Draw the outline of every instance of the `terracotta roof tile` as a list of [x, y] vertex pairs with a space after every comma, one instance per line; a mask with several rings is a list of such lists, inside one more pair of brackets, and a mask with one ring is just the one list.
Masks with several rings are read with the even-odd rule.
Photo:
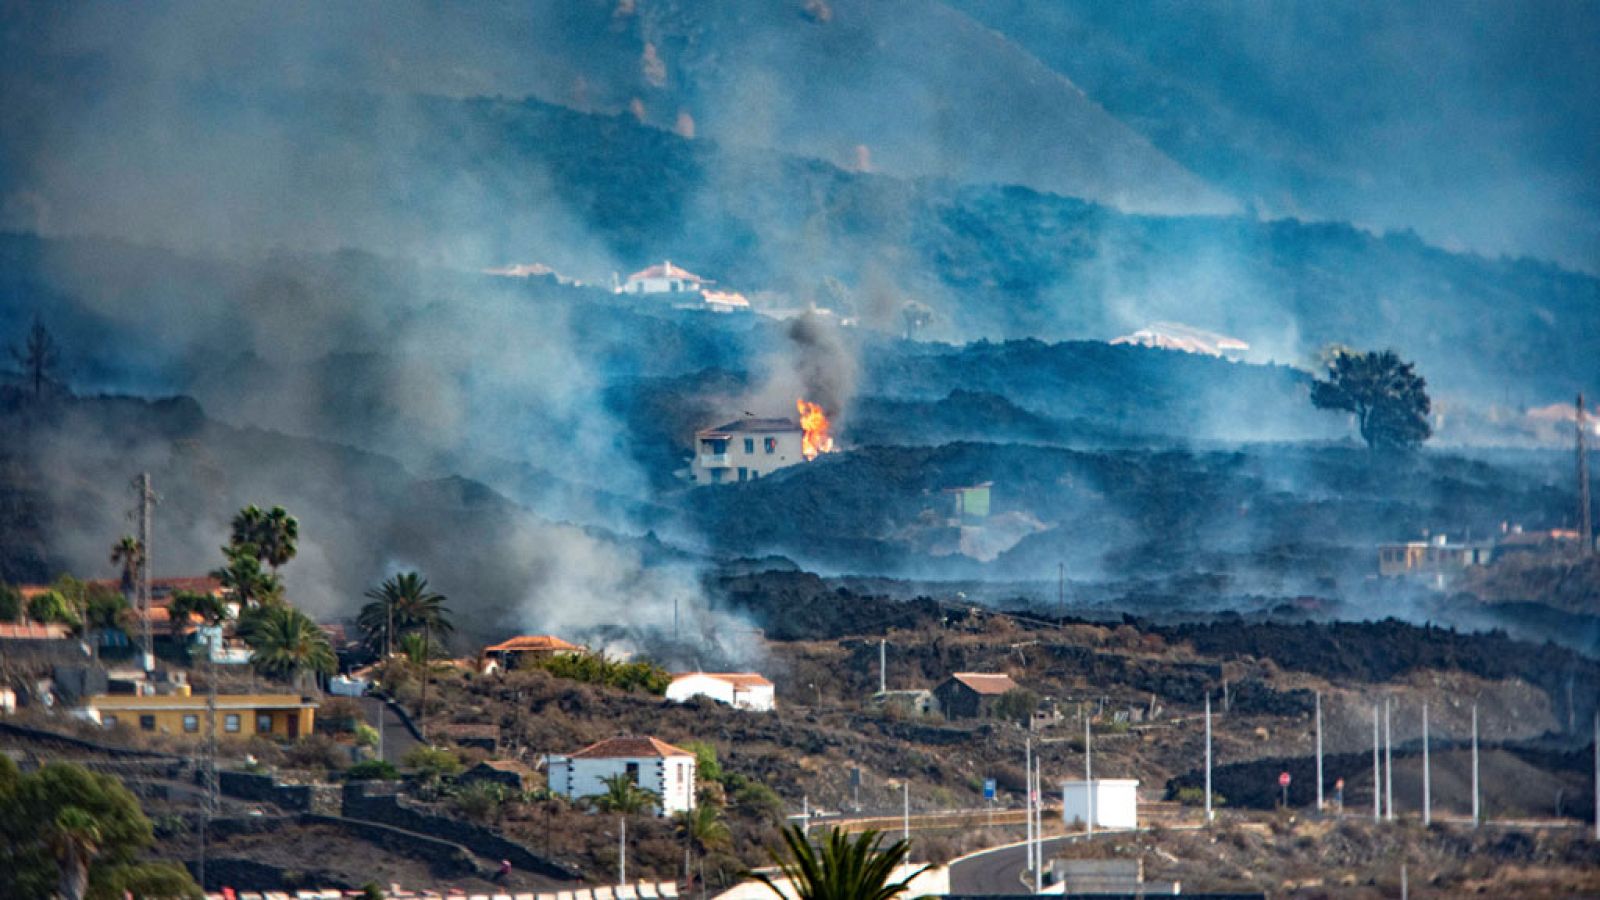
[[569, 755], [574, 759], [598, 759], [694, 756], [689, 751], [679, 748], [653, 737], [622, 736], [605, 739]]
[[994, 695], [1003, 694], [1018, 687], [1009, 675], [1002, 673], [958, 673], [952, 674], [953, 678], [977, 693], [987, 695]]
[[707, 677], [730, 683], [736, 687], [745, 688], [759, 686], [772, 686], [772, 682], [758, 673], [750, 672], [733, 673], [687, 672], [673, 675], [674, 681], [685, 678], [697, 676]]
[[583, 648], [552, 635], [526, 635], [514, 637], [502, 643], [485, 647], [482, 653], [499, 652], [580, 652]]

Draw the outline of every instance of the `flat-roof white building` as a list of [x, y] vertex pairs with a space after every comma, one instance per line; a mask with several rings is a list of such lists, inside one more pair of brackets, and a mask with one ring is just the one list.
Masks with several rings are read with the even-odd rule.
[[667, 699], [682, 703], [695, 696], [705, 696], [736, 708], [757, 711], [771, 711], [776, 707], [773, 682], [755, 672], [729, 673], [692, 672], [675, 675], [665, 694]]
[[1066, 825], [1080, 827], [1092, 820], [1095, 828], [1112, 829], [1132, 829], [1137, 827], [1137, 789], [1139, 782], [1135, 779], [1095, 779], [1088, 782], [1081, 780], [1063, 782], [1063, 820]]
[[653, 809], [657, 815], [691, 810], [695, 807], [696, 757], [692, 753], [655, 738], [623, 736], [606, 739], [569, 755], [547, 756], [549, 788], [573, 801], [606, 793], [605, 779], [620, 775], [628, 776], [637, 786], [656, 795], [659, 801]]

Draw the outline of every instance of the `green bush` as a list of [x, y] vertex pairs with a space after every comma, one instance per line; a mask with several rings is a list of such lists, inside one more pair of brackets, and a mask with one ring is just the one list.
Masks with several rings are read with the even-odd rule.
[[509, 795], [507, 790], [503, 785], [490, 781], [475, 781], [456, 790], [450, 798], [451, 805], [459, 814], [474, 821], [487, 822], [494, 821]]
[[0, 622], [11, 622], [17, 620], [22, 610], [22, 604], [20, 595], [16, 589], [8, 584], [0, 583]]
[[405, 766], [415, 769], [424, 780], [433, 781], [459, 774], [464, 768], [461, 760], [457, 754], [447, 749], [428, 746], [419, 746], [414, 748], [405, 755], [402, 761]]
[[736, 774], [730, 774], [727, 779], [727, 785], [731, 790], [731, 797], [735, 807], [752, 815], [776, 820], [783, 816], [784, 806], [781, 797], [764, 783]]
[[532, 667], [544, 670], [557, 677], [606, 686], [620, 690], [644, 692], [659, 696], [664, 694], [671, 681], [671, 675], [664, 669], [647, 661], [623, 662], [612, 660], [602, 654], [586, 653], [569, 653], [533, 661]]
[[705, 741], [691, 740], [683, 742], [680, 746], [684, 749], [694, 753], [696, 757], [696, 776], [701, 781], [722, 783], [723, 775], [715, 746]]
[[373, 759], [360, 762], [347, 769], [344, 774], [345, 779], [349, 781], [380, 780], [397, 780], [400, 776], [399, 770], [395, 766], [384, 760]]
[[[1205, 794], [1204, 789], [1200, 787], [1190, 786], [1181, 788], [1177, 792], [1175, 798], [1181, 805], [1196, 807], [1203, 806]], [[1213, 808], [1220, 808], [1226, 804], [1225, 797], [1213, 791], [1212, 796]]]

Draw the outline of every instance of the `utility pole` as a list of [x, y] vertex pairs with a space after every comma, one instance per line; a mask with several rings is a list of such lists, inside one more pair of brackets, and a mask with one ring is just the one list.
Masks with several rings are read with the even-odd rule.
[[619, 886], [627, 884], [626, 865], [626, 815], [619, 816], [620, 827], [619, 836], [619, 869], [618, 882]]
[[1596, 795], [1595, 799], [1596, 809], [1596, 839], [1600, 841], [1600, 710], [1595, 715], [1594, 737], [1595, 741], [1595, 772], [1596, 780], [1595, 785]]
[[909, 846], [910, 842], [909, 827], [909, 779], [902, 782], [903, 804], [903, 840], [908, 844], [908, 860], [909, 858]]
[[218, 784], [216, 764], [217, 752], [217, 680], [214, 645], [208, 642], [205, 753], [202, 772], [204, 795], [202, 800], [201, 821], [199, 831], [199, 846], [198, 873], [201, 890], [205, 890], [209, 826], [212, 818], [218, 810]]
[[886, 694], [886, 639], [880, 638], [880, 679], [879, 694], [882, 695]]
[[1428, 706], [1425, 700], [1422, 709], [1423, 770], [1423, 821], [1425, 826], [1431, 825], [1431, 778], [1429, 736]]
[[1205, 698], [1205, 792], [1204, 800], [1205, 820], [1209, 825], [1214, 819], [1212, 796], [1212, 723], [1210, 697], [1208, 688]]
[[1027, 737], [1025, 741], [1025, 833], [1027, 868], [1032, 869], [1034, 840], [1034, 822], [1032, 814], [1032, 778], [1033, 760], [1031, 748], [1031, 737]]
[[1038, 754], [1034, 759], [1034, 894], [1041, 894], [1045, 888], [1045, 754]]
[[1472, 708], [1472, 759], [1472, 771], [1471, 775], [1472, 785], [1472, 819], [1474, 827], [1478, 826], [1480, 822], [1479, 748], [1478, 725], [1478, 709], [1475, 703]]
[[1065, 564], [1062, 562], [1058, 564], [1058, 615], [1064, 619], [1066, 614], [1065, 577]]
[[1381, 821], [1382, 783], [1382, 774], [1380, 756], [1379, 708], [1375, 702], [1373, 708], [1373, 814], [1375, 823]]
[[1386, 696], [1384, 707], [1384, 786], [1386, 817], [1387, 821], [1394, 821], [1395, 813], [1393, 801], [1392, 758], [1392, 713], [1390, 701]]
[[1322, 717], [1321, 695], [1319, 690], [1315, 696], [1316, 765], [1316, 808], [1320, 812], [1324, 809], [1324, 789]]
[[142, 561], [138, 586], [142, 649], [141, 666], [147, 674], [154, 669], [153, 642], [151, 622], [151, 543], [150, 539], [152, 507], [156, 499], [150, 485], [150, 475], [142, 472], [134, 484], [138, 494], [140, 556]]
[[1579, 533], [1584, 555], [1594, 553], [1594, 540], [1587, 459], [1585, 443], [1586, 413], [1582, 392], [1577, 395], [1575, 420], [1578, 490], [1580, 507], [1578, 521]]
[[1094, 830], [1095, 802], [1095, 790], [1092, 775], [1092, 734], [1089, 720], [1086, 716], [1084, 723], [1085, 733], [1085, 774], [1087, 811], [1086, 826], [1086, 833], [1092, 835]]

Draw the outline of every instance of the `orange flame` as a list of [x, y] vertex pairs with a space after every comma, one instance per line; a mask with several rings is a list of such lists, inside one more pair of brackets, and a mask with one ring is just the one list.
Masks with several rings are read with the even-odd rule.
[[801, 399], [797, 399], [797, 407], [800, 417], [800, 423], [803, 430], [802, 449], [803, 454], [808, 461], [816, 458], [819, 454], [833, 452], [835, 448], [834, 441], [830, 434], [830, 423], [822, 408], [817, 404]]

